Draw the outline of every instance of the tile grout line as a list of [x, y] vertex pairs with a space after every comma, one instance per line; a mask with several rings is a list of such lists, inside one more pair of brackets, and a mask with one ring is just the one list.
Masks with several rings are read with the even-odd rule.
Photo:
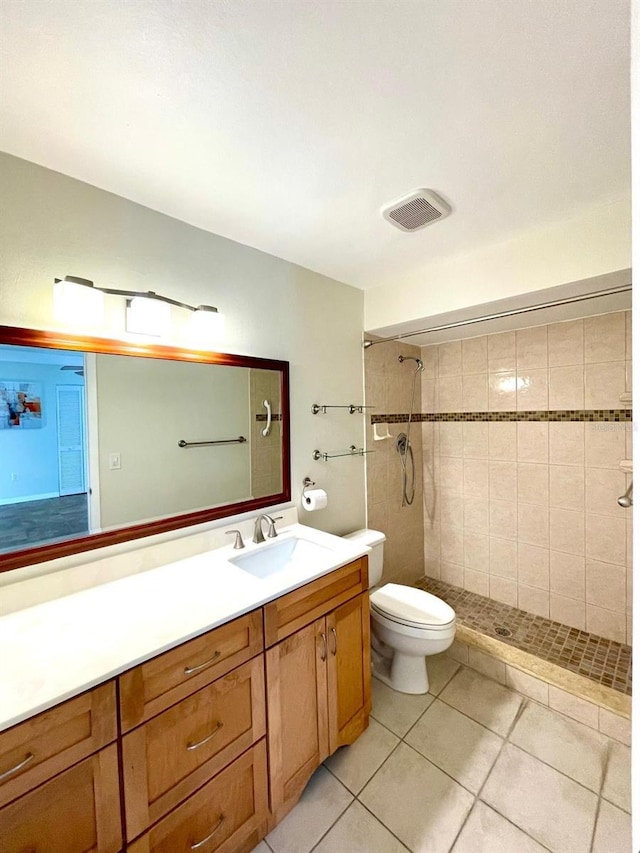
[[599, 789], [593, 828], [592, 832], [590, 848], [589, 847], [590, 853], [593, 853], [593, 849], [602, 804], [604, 787], [613, 750], [612, 742], [609, 740], [605, 757], [602, 769], [602, 775], [600, 787]]

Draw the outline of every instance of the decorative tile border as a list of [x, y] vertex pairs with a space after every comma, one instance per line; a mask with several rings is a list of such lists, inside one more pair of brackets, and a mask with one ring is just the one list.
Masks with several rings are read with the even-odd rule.
[[[539, 410], [488, 412], [456, 412], [434, 413], [416, 413], [412, 415], [412, 422], [508, 422], [512, 421], [533, 422], [632, 422], [632, 409], [609, 409], [605, 410], [587, 409], [584, 410]], [[405, 423], [408, 418], [408, 413], [371, 414], [371, 423]]]
[[[255, 416], [255, 420], [261, 422], [267, 422], [267, 417], [266, 413], [257, 413]], [[272, 421], [279, 421], [282, 419], [282, 415], [277, 413], [272, 413], [271, 417]]]
[[[443, 599], [455, 610], [457, 619], [460, 623], [481, 633], [536, 656], [627, 695], [631, 695], [631, 647], [591, 634], [533, 614], [430, 577], [425, 577], [417, 581], [415, 585]], [[495, 628], [508, 630], [512, 636], [501, 636]]]

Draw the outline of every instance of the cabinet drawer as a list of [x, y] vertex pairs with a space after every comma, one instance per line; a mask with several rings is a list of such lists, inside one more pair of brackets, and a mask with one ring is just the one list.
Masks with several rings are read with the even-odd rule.
[[120, 688], [120, 707], [122, 730], [127, 731], [161, 712], [254, 656], [263, 650], [261, 610], [257, 610], [181, 645], [125, 673], [119, 678]]
[[265, 646], [269, 647], [321, 617], [339, 605], [368, 589], [367, 557], [365, 556], [303, 586], [264, 606], [264, 622]]
[[117, 853], [122, 847], [117, 754], [116, 746], [112, 745], [82, 762], [0, 810], [0, 847], [3, 853], [93, 853]]
[[0, 806], [5, 805], [58, 773], [116, 739], [116, 713], [115, 682], [111, 681], [34, 717], [0, 734]]
[[127, 838], [134, 838], [174, 807], [263, 736], [266, 732], [263, 654], [239, 667], [123, 737], [123, 765]]
[[128, 845], [128, 853], [191, 853], [197, 849], [200, 853], [239, 853], [244, 850], [251, 851], [265, 834], [267, 817], [266, 743], [262, 740], [239, 758], [136, 841]]

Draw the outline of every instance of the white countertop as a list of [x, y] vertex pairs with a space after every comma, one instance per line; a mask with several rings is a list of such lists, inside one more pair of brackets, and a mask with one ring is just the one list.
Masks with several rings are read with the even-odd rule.
[[[367, 546], [295, 523], [279, 532], [278, 538], [259, 545], [248, 542], [245, 549], [236, 552], [230, 545], [0, 617], [0, 732], [173, 647], [256, 608], [369, 552]], [[228, 560], [256, 552], [297, 536], [325, 547], [319, 557], [296, 571], [288, 570], [264, 579], [255, 577]]]

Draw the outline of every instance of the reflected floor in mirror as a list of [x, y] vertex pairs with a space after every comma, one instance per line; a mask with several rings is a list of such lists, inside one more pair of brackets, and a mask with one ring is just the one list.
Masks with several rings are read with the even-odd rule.
[[71, 495], [10, 505], [0, 506], [0, 553], [31, 546], [50, 541], [89, 533], [88, 522], [87, 493]]

